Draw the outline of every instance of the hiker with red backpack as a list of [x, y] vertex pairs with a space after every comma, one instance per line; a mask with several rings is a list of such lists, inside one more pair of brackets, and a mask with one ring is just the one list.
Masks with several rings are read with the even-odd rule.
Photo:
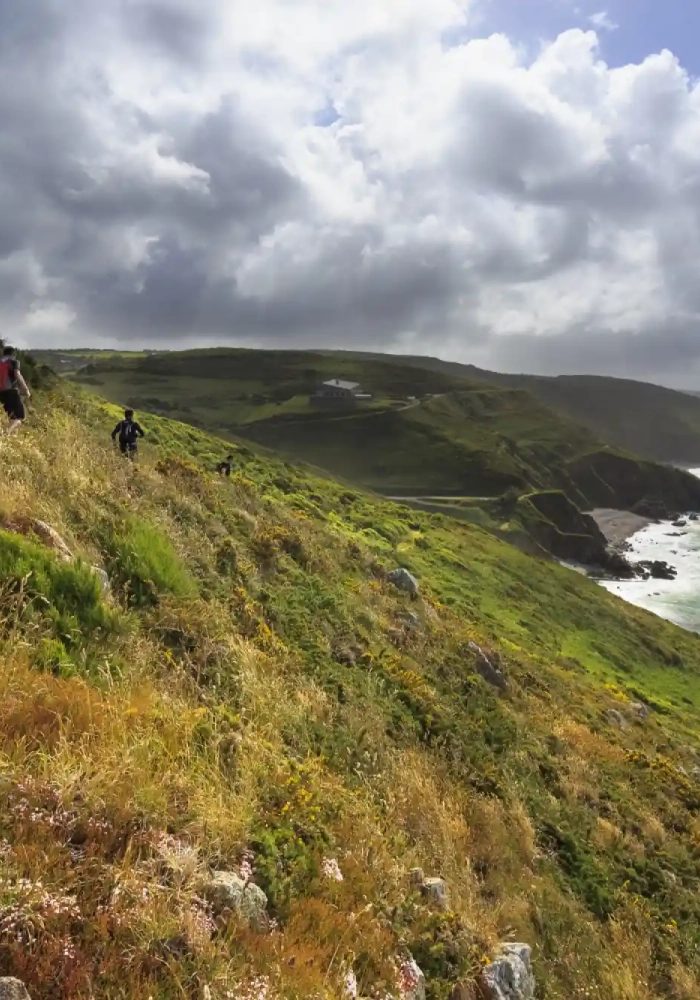
[[10, 346], [4, 346], [0, 363], [0, 401], [10, 421], [5, 434], [11, 434], [19, 428], [25, 418], [25, 409], [22, 396], [27, 399], [31, 398], [31, 393], [20, 371], [20, 365], [16, 358], [16, 349]]
[[134, 412], [131, 408], [124, 411], [124, 419], [118, 423], [111, 434], [112, 440], [116, 443], [117, 437], [121, 453], [132, 460], [136, 457], [137, 451], [137, 441], [139, 437], [143, 438], [145, 434], [143, 430], [140, 426], [134, 419]]

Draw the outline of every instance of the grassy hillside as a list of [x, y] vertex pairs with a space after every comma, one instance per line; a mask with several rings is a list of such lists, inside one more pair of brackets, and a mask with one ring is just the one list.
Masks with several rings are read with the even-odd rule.
[[[492, 497], [509, 490], [563, 489], [578, 506], [630, 506], [647, 496], [655, 496], [680, 509], [700, 507], [700, 485], [692, 478], [643, 463], [623, 451], [602, 443], [590, 430], [550, 408], [522, 389], [488, 385], [458, 373], [410, 366], [404, 359], [337, 352], [211, 350], [140, 356], [109, 355], [86, 366], [77, 378], [112, 401], [185, 420], [210, 431], [228, 435], [235, 433], [383, 493], [411, 496], [444, 494]], [[309, 393], [330, 376], [355, 380], [375, 396], [372, 404], [353, 411], [318, 409], [309, 403]]]
[[[62, 390], [42, 400], [21, 436], [3, 441], [0, 499], [0, 973], [23, 978], [35, 1000], [112, 999], [342, 997], [351, 966], [363, 996], [400, 996], [396, 966], [407, 947], [426, 973], [430, 1000], [447, 1000], [458, 983], [466, 997], [503, 938], [531, 943], [539, 997], [605, 1000], [696, 1000], [700, 995], [700, 740], [700, 639], [619, 601], [573, 572], [532, 559], [473, 526], [395, 506], [240, 445], [235, 476], [222, 482], [207, 470], [226, 445], [187, 425], [144, 417], [149, 439], [135, 468], [104, 444], [116, 414], [110, 407]], [[265, 891], [272, 923], [266, 932], [207, 907], [202, 887], [212, 869], [234, 871], [244, 867]], [[410, 888], [409, 870], [444, 876], [451, 894], [447, 911], [432, 908]], [[501, 667], [510, 685], [504, 693], [479, 677], [473, 640]], [[416, 574], [422, 595], [414, 602], [387, 582], [384, 571], [399, 564]], [[58, 531], [76, 559], [63, 560], [36, 518]], [[104, 595], [93, 564], [108, 573], [112, 595]]]
[[350, 354], [295, 351], [263, 351], [215, 348], [207, 350], [162, 353], [148, 356], [126, 355], [94, 356], [84, 368], [80, 377], [82, 382], [93, 386], [109, 399], [164, 413], [217, 431], [228, 431], [239, 425], [292, 413], [296, 416], [314, 415], [307, 398], [325, 379], [338, 378], [360, 382], [385, 406], [404, 403], [408, 395], [422, 396], [464, 387], [464, 379], [437, 372], [417, 370], [387, 357], [368, 361]]
[[694, 466], [700, 461], [700, 398], [661, 387], [634, 381], [587, 376], [548, 379], [525, 377], [509, 380], [503, 384], [516, 385], [532, 393], [548, 405], [589, 427], [603, 439], [652, 459]]
[[647, 383], [608, 377], [586, 375], [549, 377], [526, 375], [510, 375], [481, 370], [472, 366], [420, 357], [405, 357], [403, 362], [420, 370], [428, 370], [450, 377], [522, 389], [537, 397], [542, 403], [586, 427], [603, 440], [652, 460], [690, 466], [700, 465], [700, 394], [686, 393]]

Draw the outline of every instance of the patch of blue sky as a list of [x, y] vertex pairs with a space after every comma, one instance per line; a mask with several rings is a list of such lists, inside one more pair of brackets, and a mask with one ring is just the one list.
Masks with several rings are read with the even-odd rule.
[[610, 66], [638, 63], [648, 56], [669, 49], [692, 76], [700, 76], [700, 2], [696, 0], [479, 0], [469, 27], [446, 34], [442, 42], [448, 46], [460, 44], [472, 37], [483, 37], [500, 31], [523, 48], [531, 57], [535, 57], [542, 44], [555, 39], [561, 32], [574, 28], [597, 31], [601, 55]]
[[325, 128], [329, 127], [340, 119], [340, 115], [333, 103], [329, 100], [326, 104], [315, 113], [313, 120], [314, 125]]

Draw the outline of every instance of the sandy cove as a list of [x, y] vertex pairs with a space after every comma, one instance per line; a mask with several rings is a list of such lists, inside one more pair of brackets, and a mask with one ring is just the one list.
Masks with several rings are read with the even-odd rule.
[[611, 509], [600, 508], [589, 512], [596, 522], [609, 544], [618, 545], [651, 523], [650, 519], [630, 512]]

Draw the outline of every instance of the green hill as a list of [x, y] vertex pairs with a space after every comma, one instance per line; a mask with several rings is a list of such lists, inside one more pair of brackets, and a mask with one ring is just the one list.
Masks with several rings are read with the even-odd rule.
[[[417, 360], [336, 352], [209, 350], [142, 356], [110, 355], [84, 366], [77, 378], [113, 401], [181, 419], [215, 433], [239, 435], [383, 493], [411, 497], [440, 495], [494, 497], [508, 490], [562, 489], [579, 507], [628, 507], [649, 496], [662, 500], [674, 509], [700, 508], [700, 485], [692, 476], [644, 462], [619, 448], [604, 443], [591, 431], [517, 386], [483, 384], [483, 379], [466, 376], [463, 367], [429, 362], [421, 369]], [[308, 399], [322, 381], [332, 377], [355, 381], [374, 396], [371, 402], [351, 410], [314, 407]]]
[[[36, 409], [23, 433], [3, 441], [0, 512], [0, 973], [23, 979], [35, 1000], [223, 998], [340, 998], [352, 967], [362, 996], [402, 996], [397, 977], [408, 948], [426, 975], [428, 1000], [472, 995], [503, 939], [529, 943], [541, 1000], [578, 996], [606, 1000], [686, 999], [700, 992], [700, 781], [700, 639], [614, 598], [577, 573], [534, 559], [468, 524], [407, 509], [239, 444], [233, 478], [223, 482], [206, 470], [228, 445], [188, 425], [144, 416], [148, 437], [136, 468], [104, 445], [117, 410], [65, 386], [35, 399]], [[241, 872], [267, 893], [267, 918], [247, 919], [222, 903], [212, 871]], [[450, 897], [444, 910], [411, 888], [410, 868], [444, 877]], [[399, 565], [414, 573], [422, 593], [413, 601], [388, 581], [386, 572]]]
[[[694, 466], [700, 463], [700, 398], [647, 383], [591, 376], [563, 376], [549, 379], [530, 377], [503, 380], [504, 384], [516, 385], [532, 393], [548, 405], [589, 427], [603, 439], [654, 460]], [[491, 380], [490, 373], [484, 377]]]
[[586, 427], [603, 440], [654, 461], [674, 463], [691, 467], [700, 466], [700, 396], [642, 382], [609, 377], [584, 375], [549, 377], [526, 375], [511, 375], [481, 370], [472, 366], [421, 357], [405, 357], [402, 361], [420, 370], [428, 370], [451, 377], [522, 389], [537, 397], [542, 403]]

